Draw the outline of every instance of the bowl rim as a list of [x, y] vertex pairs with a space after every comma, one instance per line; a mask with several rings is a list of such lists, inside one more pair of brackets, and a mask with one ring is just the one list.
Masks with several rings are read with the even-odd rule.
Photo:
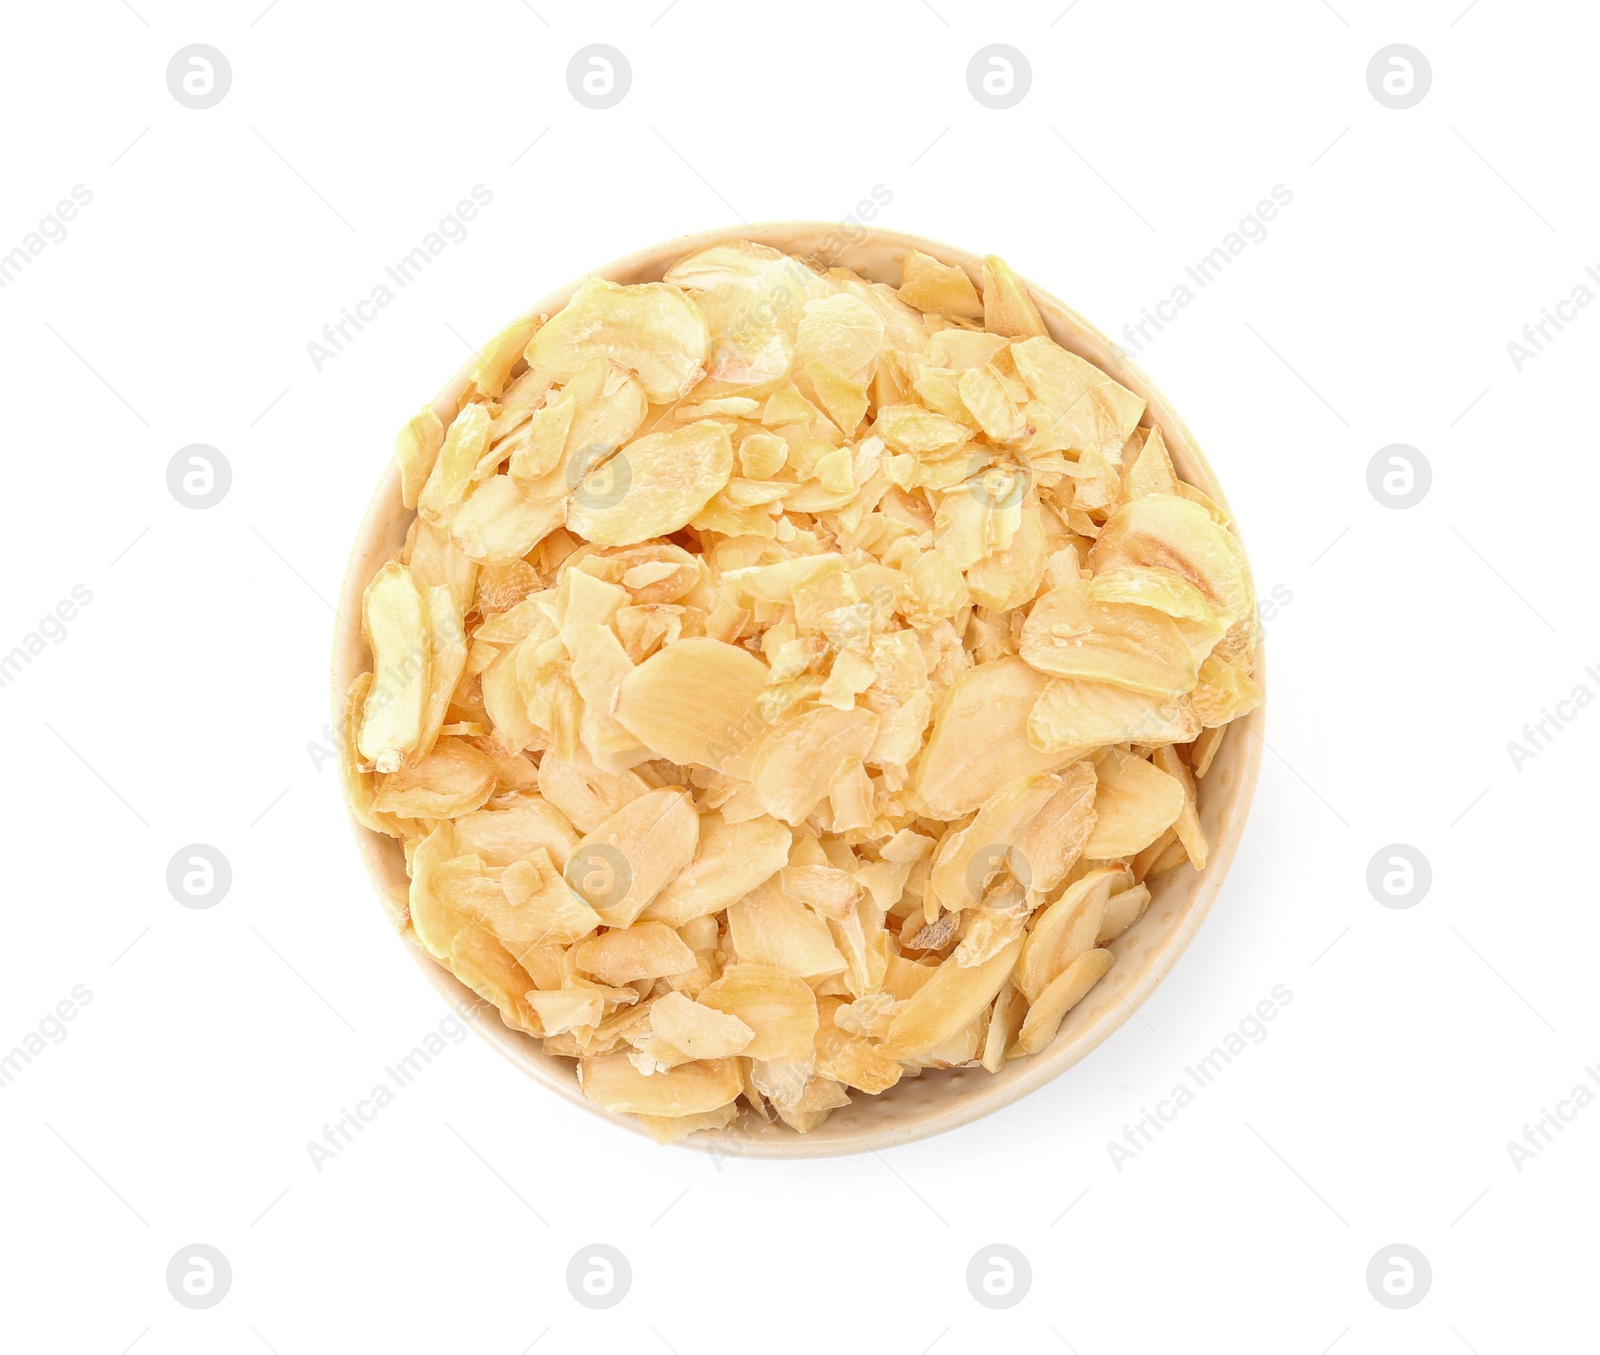
[[[1187, 864], [1161, 881], [1194, 877], [1177, 923], [1156, 939], [1130, 983], [1120, 991], [1111, 983], [1130, 944], [1155, 917], [1155, 899], [1139, 922], [1111, 946], [1119, 960], [1096, 990], [1105, 990], [1090, 1019], [1088, 1000], [1072, 1011], [1049, 1047], [992, 1075], [985, 1072], [933, 1109], [922, 1108], [847, 1138], [821, 1130], [805, 1136], [780, 1125], [779, 1132], [742, 1133], [743, 1115], [726, 1130], [691, 1134], [673, 1145], [721, 1156], [786, 1159], [841, 1156], [895, 1147], [959, 1128], [1015, 1103], [1087, 1057], [1122, 1026], [1169, 974], [1209, 914], [1238, 851], [1259, 777], [1266, 693], [1264, 644], [1258, 644], [1253, 675], [1263, 691], [1263, 704], [1234, 722], [1250, 739], [1228, 732], [1217, 755], [1230, 766], [1231, 783], [1216, 801], [1206, 796], [1200, 810], [1219, 818], [1222, 831], [1208, 833], [1211, 850], [1203, 872]], [[712, 243], [740, 239], [814, 255], [804, 242], [838, 243], [833, 260], [853, 267], [866, 257], [900, 259], [913, 248], [963, 270], [979, 284], [984, 257], [928, 237], [871, 226], [827, 221], [773, 221], [699, 231], [645, 247], [581, 274], [514, 318], [555, 313], [589, 277], [626, 281], [655, 280], [675, 261]], [[1144, 372], [1087, 319], [1027, 278], [1021, 278], [1055, 342], [1085, 358], [1147, 401], [1140, 425], [1159, 424], [1179, 472], [1226, 511], [1241, 545], [1244, 539], [1217, 477], [1184, 420]], [[396, 523], [408, 524], [415, 513], [400, 506], [398, 469], [391, 456], [354, 539], [340, 592], [331, 668], [332, 727], [341, 738], [349, 682], [370, 666], [358, 623], [362, 594], [375, 571], [392, 552]], [[574, 1061], [545, 1054], [533, 1037], [504, 1025], [495, 1008], [466, 987], [424, 949], [408, 924], [396, 936], [429, 981], [500, 1053], [540, 1084], [594, 1115], [648, 1140], [648, 1133], [635, 1118], [607, 1111], [586, 1098], [577, 1084]], [[403, 853], [398, 841], [358, 823], [345, 806], [368, 877], [393, 920], [404, 901], [394, 870], [398, 856], [403, 881]], [[446, 424], [453, 418], [474, 364], [469, 358], [430, 402]], [[970, 1069], [928, 1071], [897, 1086], [955, 1080]], [[859, 1106], [866, 1094], [852, 1094], [852, 1104]]]

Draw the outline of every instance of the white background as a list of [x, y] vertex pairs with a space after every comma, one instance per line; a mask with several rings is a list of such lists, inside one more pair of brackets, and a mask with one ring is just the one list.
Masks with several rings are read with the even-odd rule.
[[[1595, 977], [1593, 707], [1518, 770], [1506, 745], [1600, 664], [1593, 586], [1595, 438], [1587, 393], [1600, 347], [1600, 308], [1586, 310], [1518, 373], [1505, 345], [1600, 266], [1593, 160], [1595, 17], [1590, 6], [1455, 0], [1262, 0], [1259, 4], [838, 0], [796, 6], [717, 0], [363, 5], [88, 0], [8, 9], [0, 112], [8, 129], [0, 252], [20, 243], [77, 183], [94, 201], [0, 292], [0, 351], [9, 390], [0, 652], [82, 584], [94, 599], [0, 694], [8, 832], [0, 1053], [81, 983], [94, 997], [0, 1095], [6, 1185], [0, 1290], [8, 1349], [69, 1352], [674, 1350], [1074, 1351], [1477, 1352], [1592, 1348], [1597, 1107], [1586, 1108], [1519, 1172], [1505, 1147], [1600, 1064]], [[1189, 953], [1140, 1015], [1086, 1062], [1016, 1107], [954, 1134], [884, 1154], [814, 1162], [720, 1161], [620, 1134], [526, 1081], [475, 1036], [452, 1048], [318, 1173], [305, 1146], [448, 1013], [402, 953], [360, 870], [323, 743], [332, 608], [350, 542], [399, 424], [505, 319], [589, 267], [677, 233], [743, 220], [844, 217], [879, 184], [893, 197], [876, 222], [998, 254], [1117, 336], [1280, 183], [1294, 201], [1138, 358], [1191, 424], [1229, 491], [1263, 592], [1293, 595], [1269, 622], [1269, 748], [1252, 821], [1225, 891]], [[494, 199], [456, 243], [318, 373], [306, 348], [479, 183]], [[1106, 1148], [1278, 984], [1294, 998], [1249, 1050], [1120, 1172]], [[592, 1313], [568, 1296], [567, 1259], [598, 1240], [624, 1250], [635, 1278], [622, 1305]], [[180, 909], [164, 885], [168, 859], [198, 841], [232, 862], [232, 892], [210, 911]], [[964, 1283], [969, 1257], [1000, 1241], [1027, 1254], [1034, 1287], [1008, 1312], [980, 1307]], [[196, 1313], [168, 1295], [167, 1260], [195, 1241], [221, 1248], [234, 1272], [226, 1300]], [[627, 54], [633, 88], [611, 111], [585, 109], [567, 92], [567, 60], [591, 41]], [[1399, 841], [1430, 859], [1432, 892], [1411, 910], [1380, 908], [1364, 883], [1374, 852]], [[1364, 1281], [1370, 1257], [1399, 1241], [1429, 1257], [1432, 1292], [1408, 1312], [1379, 1306]], [[211, 110], [183, 108], [166, 89], [168, 58], [197, 41], [228, 55], [233, 87]], [[180, 507], [164, 480], [174, 451], [196, 441], [222, 449], [234, 484], [214, 509]], [[995, 112], [968, 94], [967, 61], [994, 41], [1026, 53], [1034, 84], [1017, 107]], [[1368, 93], [1367, 61], [1394, 41], [1422, 49], [1434, 74], [1425, 100], [1395, 112]], [[1372, 454], [1397, 441], [1423, 450], [1434, 484], [1416, 508], [1384, 508], [1366, 489]]]

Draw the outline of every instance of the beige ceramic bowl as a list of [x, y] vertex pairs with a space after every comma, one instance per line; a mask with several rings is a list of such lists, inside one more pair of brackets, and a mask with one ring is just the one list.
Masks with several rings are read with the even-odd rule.
[[[1006, 1106], [1064, 1072], [1114, 1033], [1164, 978], [1192, 939], [1223, 883], [1243, 830], [1259, 770], [1262, 707], [1230, 731], [1199, 789], [1199, 812], [1212, 849], [1205, 871], [1186, 866], [1155, 881], [1152, 901], [1143, 918], [1111, 946], [1117, 962], [1104, 980], [1065, 1018], [1053, 1043], [1036, 1056], [1010, 1061], [998, 1075], [977, 1068], [924, 1072], [875, 1097], [853, 1092], [853, 1102], [806, 1136], [778, 1124], [763, 1126], [749, 1114], [721, 1133], [693, 1135], [686, 1145], [756, 1157], [819, 1157], [882, 1149], [956, 1128]], [[867, 278], [898, 285], [903, 257], [914, 248], [963, 269], [981, 286], [981, 258], [913, 235], [835, 223], [786, 222], [702, 233], [660, 244], [594, 270], [594, 274], [621, 283], [657, 281], [678, 258], [721, 239], [744, 238], [849, 267]], [[1054, 341], [1108, 371], [1149, 402], [1143, 423], [1159, 425], [1178, 472], [1220, 504], [1227, 502], [1213, 472], [1181, 418], [1142, 372], [1121, 358], [1107, 338], [1075, 312], [1033, 284], [1027, 284]], [[378, 568], [402, 544], [412, 516], [401, 504], [397, 469], [389, 464], [356, 539], [341, 594], [340, 614], [357, 617], [363, 592]], [[571, 1061], [545, 1054], [537, 1040], [504, 1026], [491, 1010], [475, 1022], [480, 1033], [523, 1071], [565, 1099], [632, 1132], [643, 1132], [630, 1118], [607, 1113], [583, 1097]], [[352, 822], [366, 868], [379, 893], [403, 907], [408, 885], [401, 844]], [[333, 656], [334, 728], [341, 727], [345, 692], [370, 662], [358, 632], [341, 627]], [[477, 998], [425, 952], [408, 929], [403, 939], [409, 954], [433, 985], [451, 1002], [481, 1005]], [[433, 404], [447, 425], [468, 382], [465, 366], [441, 391]], [[553, 313], [565, 304], [579, 283], [574, 281], [540, 301], [528, 313]]]

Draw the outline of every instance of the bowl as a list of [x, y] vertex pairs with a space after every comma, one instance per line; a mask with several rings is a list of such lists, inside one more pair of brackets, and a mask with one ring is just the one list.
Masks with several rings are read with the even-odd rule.
[[[1229, 730], [1198, 790], [1198, 811], [1212, 849], [1203, 872], [1187, 864], [1152, 881], [1152, 900], [1143, 917], [1110, 946], [1116, 962], [1104, 979], [1067, 1015], [1051, 1045], [1033, 1056], [1009, 1061], [998, 1074], [970, 1068], [925, 1071], [874, 1097], [858, 1093], [814, 1132], [802, 1135], [779, 1123], [764, 1125], [747, 1113], [723, 1131], [697, 1133], [681, 1141], [686, 1148], [760, 1158], [822, 1157], [880, 1150], [960, 1127], [1011, 1104], [1065, 1072], [1109, 1038], [1151, 994], [1186, 949], [1220, 891], [1244, 829], [1259, 770], [1264, 707], [1258, 707]], [[650, 247], [587, 273], [619, 283], [657, 282], [675, 261], [716, 241], [742, 238], [849, 267], [870, 280], [898, 284], [904, 257], [914, 249], [961, 268], [981, 286], [982, 257], [944, 244], [900, 232], [829, 222], [779, 222], [698, 233]], [[1054, 342], [1099, 366], [1148, 402], [1141, 424], [1159, 425], [1179, 475], [1225, 507], [1226, 498], [1193, 435], [1163, 395], [1109, 340], [1076, 312], [1032, 283], [1026, 283]], [[519, 1069], [552, 1092], [632, 1133], [645, 1133], [631, 1118], [603, 1111], [580, 1092], [573, 1061], [546, 1054], [536, 1039], [503, 1025], [497, 1014], [428, 954], [408, 928], [400, 937], [411, 958], [443, 997], [464, 1010], [481, 1009], [471, 1024]], [[413, 514], [402, 506], [398, 472], [392, 461], [377, 487], [352, 551], [340, 598], [340, 615], [358, 617], [363, 592], [376, 571], [402, 545]], [[368, 874], [392, 917], [403, 917], [408, 883], [401, 843], [350, 820]], [[342, 728], [345, 693], [370, 662], [358, 630], [344, 625], [337, 630], [333, 659], [333, 728]], [[464, 365], [432, 402], [447, 425], [469, 379]], [[523, 314], [553, 313], [566, 304], [582, 278], [550, 294]], [[1256, 680], [1265, 677], [1258, 650]]]

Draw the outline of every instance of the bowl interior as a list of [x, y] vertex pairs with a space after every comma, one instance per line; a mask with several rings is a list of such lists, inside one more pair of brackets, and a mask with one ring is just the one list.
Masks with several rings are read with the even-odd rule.
[[[1034, 1056], [1009, 1062], [997, 1075], [978, 1068], [923, 1072], [874, 1097], [860, 1094], [807, 1136], [745, 1114], [725, 1131], [692, 1135], [683, 1146], [758, 1157], [828, 1156], [879, 1149], [953, 1129], [1009, 1104], [1073, 1066], [1119, 1028], [1169, 971], [1197, 930], [1223, 882], [1242, 833], [1258, 773], [1264, 706], [1230, 728], [1198, 790], [1198, 810], [1212, 851], [1204, 872], [1186, 865], [1151, 882], [1152, 900], [1144, 916], [1110, 947], [1116, 959], [1111, 972], [1066, 1016], [1052, 1045]], [[982, 258], [949, 246], [906, 234], [836, 223], [771, 223], [681, 237], [594, 270], [590, 275], [624, 283], [657, 281], [679, 257], [718, 240], [744, 238], [851, 268], [870, 280], [899, 284], [903, 258], [914, 248], [963, 269], [981, 286]], [[1055, 342], [1105, 370], [1148, 402], [1143, 425], [1159, 425], [1179, 475], [1225, 507], [1225, 494], [1187, 427], [1148, 378], [1087, 320], [1030, 282], [1028, 287]], [[564, 1098], [628, 1130], [644, 1133], [630, 1118], [606, 1113], [581, 1094], [571, 1060], [545, 1054], [538, 1040], [504, 1026], [497, 1013], [430, 957], [408, 929], [402, 936], [410, 955], [443, 996], [471, 1014], [479, 1033], [528, 1074]], [[358, 616], [361, 596], [377, 569], [402, 546], [412, 516], [401, 503], [397, 468], [391, 463], [374, 496], [352, 552], [341, 595], [340, 614]], [[408, 884], [401, 844], [352, 822], [364, 863], [392, 918], [403, 918]], [[344, 693], [370, 663], [358, 631], [340, 627], [333, 657], [334, 728], [341, 727]], [[448, 425], [467, 382], [465, 366], [433, 401], [442, 420]], [[531, 307], [527, 313], [553, 313], [567, 302], [577, 280]], [[1265, 678], [1258, 655], [1256, 678]]]

